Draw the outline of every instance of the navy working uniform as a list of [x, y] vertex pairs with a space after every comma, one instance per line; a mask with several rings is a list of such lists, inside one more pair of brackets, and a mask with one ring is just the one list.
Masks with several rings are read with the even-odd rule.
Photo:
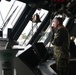
[[51, 39], [53, 40], [51, 40], [53, 45], [54, 45], [54, 57], [56, 61], [56, 66], [58, 75], [68, 75], [68, 71], [69, 61], [69, 44], [70, 46], [69, 34], [66, 28], [62, 26], [62, 27], [57, 30], [53, 35]]

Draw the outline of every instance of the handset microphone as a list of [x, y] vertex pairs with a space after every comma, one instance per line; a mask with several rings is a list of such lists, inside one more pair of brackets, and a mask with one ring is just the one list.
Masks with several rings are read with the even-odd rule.
[[52, 26], [51, 25], [52, 33], [54, 31], [54, 27]]

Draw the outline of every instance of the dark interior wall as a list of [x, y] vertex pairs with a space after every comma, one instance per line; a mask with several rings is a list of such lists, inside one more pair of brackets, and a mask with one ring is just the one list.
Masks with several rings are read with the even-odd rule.
[[72, 27], [70, 33], [71, 36], [75, 36], [76, 38], [76, 23], [71, 25], [73, 26]]
[[34, 74], [22, 61], [18, 58], [15, 58], [14, 61], [14, 66], [16, 70], [16, 74], [17, 73], [16, 75], [35, 75]]
[[68, 24], [67, 22], [67, 26], [66, 26], [70, 34], [70, 36], [76, 36], [76, 23], [74, 23], [74, 18], [70, 18]]

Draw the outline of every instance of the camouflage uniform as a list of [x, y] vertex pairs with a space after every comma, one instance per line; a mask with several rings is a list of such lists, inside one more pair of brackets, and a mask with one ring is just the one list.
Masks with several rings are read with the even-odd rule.
[[67, 29], [64, 27], [62, 27], [56, 31], [56, 34], [55, 32], [52, 38], [52, 43], [54, 46], [54, 55], [56, 62], [56, 66], [58, 75], [68, 75], [68, 71], [69, 59], [69, 47], [70, 43], [69, 36]]

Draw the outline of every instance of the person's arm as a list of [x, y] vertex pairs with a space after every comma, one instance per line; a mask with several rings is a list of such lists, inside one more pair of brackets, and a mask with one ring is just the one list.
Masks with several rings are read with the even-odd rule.
[[51, 43], [53, 41], [54, 37], [54, 28], [52, 27], [50, 28], [51, 34]]

